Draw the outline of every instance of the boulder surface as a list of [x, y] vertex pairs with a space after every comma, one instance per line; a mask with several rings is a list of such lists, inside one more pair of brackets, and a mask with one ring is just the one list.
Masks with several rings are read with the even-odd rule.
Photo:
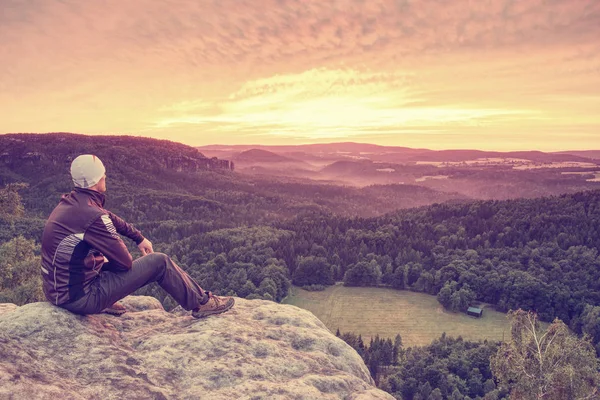
[[4, 304], [0, 309], [0, 398], [31, 399], [238, 399], [394, 399], [390, 395], [376, 388], [362, 359], [351, 347], [335, 336], [311, 313], [296, 307], [267, 301], [238, 299], [233, 309], [224, 314], [197, 320], [181, 309], [166, 312], [155, 298], [142, 296], [129, 296], [121, 301], [129, 311], [120, 317], [103, 314], [79, 316], [47, 303], [33, 303], [19, 307]]

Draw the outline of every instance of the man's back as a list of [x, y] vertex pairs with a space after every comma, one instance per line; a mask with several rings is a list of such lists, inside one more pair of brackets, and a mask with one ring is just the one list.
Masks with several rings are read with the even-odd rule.
[[103, 255], [96, 251], [89, 242], [90, 227], [102, 220], [106, 212], [102, 207], [104, 200], [104, 194], [87, 189], [75, 188], [71, 193], [63, 195], [59, 203], [49, 216], [42, 237], [42, 272], [44, 293], [49, 301], [57, 305], [76, 300], [84, 295], [87, 291], [87, 285], [98, 275], [105, 260]]

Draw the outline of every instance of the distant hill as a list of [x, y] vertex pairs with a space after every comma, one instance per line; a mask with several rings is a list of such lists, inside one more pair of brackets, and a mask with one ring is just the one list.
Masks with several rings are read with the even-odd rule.
[[235, 162], [237, 171], [254, 175], [271, 176], [287, 176], [293, 178], [313, 178], [315, 173], [316, 168], [312, 165], [306, 162], [272, 152], [260, 149], [250, 149], [237, 154], [233, 154], [232, 158]]
[[568, 155], [572, 155], [596, 160], [600, 160], [600, 150], [584, 150], [582, 151], [567, 151], [555, 153], [555, 154]]
[[92, 136], [68, 133], [48, 133], [46, 134], [12, 134], [0, 135], [0, 163], [18, 168], [20, 164], [27, 163], [45, 167], [68, 164], [79, 154], [92, 153], [98, 155], [101, 159], [120, 161], [126, 159], [141, 168], [151, 169], [160, 168], [193, 171], [215, 169], [233, 170], [233, 165], [230, 161], [207, 157], [195, 148], [171, 141], [129, 136], [113, 136], [106, 135]]
[[[253, 160], [249, 162], [207, 157], [196, 148], [175, 142], [128, 136], [92, 136], [62, 133], [50, 134], [20, 134], [0, 135], [0, 185], [12, 182], [24, 182], [30, 185], [23, 192], [26, 209], [44, 218], [53, 207], [60, 195], [72, 189], [68, 169], [71, 160], [79, 154], [90, 153], [98, 155], [107, 167], [109, 195], [106, 200], [112, 209], [133, 221], [175, 220], [202, 221], [213, 226], [229, 227], [245, 223], [261, 223], [290, 217], [309, 210], [329, 212], [346, 216], [375, 216], [399, 209], [457, 200], [531, 197], [580, 191], [600, 186], [599, 182], [588, 181], [590, 174], [563, 174], [554, 170], [513, 170], [509, 167], [463, 167], [439, 168], [433, 165], [402, 164], [347, 157], [332, 162], [327, 166], [309, 168], [296, 158], [260, 149], [246, 149], [236, 160]], [[368, 189], [373, 185], [392, 185], [393, 191]], [[351, 150], [355, 144], [348, 144], [346, 149]]]
[[[97, 136], [58, 133], [54, 134], [20, 134], [0, 135], [0, 186], [13, 182], [25, 182], [30, 186], [21, 192], [29, 215], [45, 218], [56, 204], [61, 194], [72, 190], [72, 184], [68, 173], [71, 160], [79, 154], [94, 153], [102, 159], [107, 169], [107, 207], [131, 221], [144, 224], [161, 220], [175, 220], [203, 224], [212, 228], [236, 226], [240, 224], [261, 223], [294, 216], [304, 211], [321, 211], [350, 216], [375, 216], [401, 208], [466, 197], [452, 193], [436, 193], [431, 189], [426, 196], [423, 191], [408, 187], [402, 189], [404, 194], [393, 198], [352, 187], [344, 187], [303, 179], [303, 175], [312, 173], [292, 168], [289, 164], [304, 165], [300, 162], [263, 151], [250, 151], [243, 155], [246, 159], [279, 160], [259, 163], [262, 174], [250, 175], [232, 171], [233, 161], [206, 157], [195, 148], [175, 142], [127, 136]], [[282, 171], [286, 173], [297, 173], [299, 177], [277, 176]]]
[[345, 160], [341, 161], [337, 161], [321, 169], [320, 172], [324, 174], [336, 175], [355, 174], [362, 174], [372, 172], [374, 168], [374, 164], [371, 160], [353, 161], [348, 161]]
[[251, 150], [246, 150], [233, 157], [235, 161], [240, 162], [253, 163], [251, 162], [271, 163], [292, 162], [297, 160], [282, 156], [272, 152], [260, 149], [249, 149]]
[[274, 146], [256, 145], [213, 145], [197, 147], [202, 151], [215, 155], [226, 155], [235, 152], [240, 152], [251, 149], [259, 149], [279, 154], [292, 153], [299, 159], [305, 160], [301, 157], [302, 153], [315, 157], [339, 160], [346, 158], [367, 158], [373, 161], [392, 162], [416, 162], [420, 161], [433, 162], [459, 162], [473, 160], [481, 158], [508, 158], [523, 159], [538, 162], [589, 162], [591, 158], [600, 157], [595, 153], [586, 154], [586, 152], [569, 152], [547, 153], [539, 151], [517, 151], [505, 152], [468, 149], [460, 150], [441, 150], [419, 149], [396, 146], [385, 146], [363, 143], [342, 142], [336, 143]]
[[[587, 162], [591, 160], [581, 156], [570, 154], [545, 153], [540, 151], [524, 151], [502, 152], [491, 151], [469, 150], [441, 150], [439, 151], [432, 151], [424, 152], [406, 157], [405, 161], [428, 161], [457, 162], [466, 161], [484, 158], [506, 158], [530, 160], [536, 162]], [[402, 157], [405, 154], [398, 154]]]
[[[506, 152], [471, 150], [435, 150], [346, 142], [338, 143], [278, 146], [251, 146], [254, 149], [301, 161], [312, 167], [294, 165], [284, 168], [273, 169], [266, 164], [243, 170], [247, 174], [284, 176], [321, 181], [325, 180], [344, 185], [363, 187], [375, 184], [407, 184], [423, 186], [439, 191], [461, 194], [469, 198], [492, 199], [528, 198], [574, 192], [600, 187], [600, 151], [564, 152], [547, 153], [539, 151], [520, 151]], [[198, 148], [209, 155], [225, 158], [246, 150], [248, 146], [212, 145]]]
[[294, 151], [311, 152], [371, 152], [398, 151], [402, 150], [407, 151], [430, 151], [425, 149], [414, 149], [406, 147], [390, 146], [384, 146], [366, 143], [344, 142], [334, 142], [336, 143], [292, 145], [262, 145], [258, 144], [252, 145], [212, 145], [200, 146], [197, 148], [208, 150], [230, 151], [234, 150], [239, 151], [250, 149], [261, 149], [276, 152], [290, 152]]

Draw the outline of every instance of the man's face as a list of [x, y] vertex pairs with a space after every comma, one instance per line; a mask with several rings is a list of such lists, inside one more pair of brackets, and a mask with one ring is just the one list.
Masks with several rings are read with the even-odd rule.
[[106, 191], [106, 175], [104, 175], [97, 184], [97, 191], [101, 193], [105, 193]]

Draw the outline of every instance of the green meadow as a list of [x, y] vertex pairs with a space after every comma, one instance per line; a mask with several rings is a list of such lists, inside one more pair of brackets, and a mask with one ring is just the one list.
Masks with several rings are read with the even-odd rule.
[[402, 337], [404, 346], [420, 346], [428, 344], [444, 332], [450, 336], [459, 336], [471, 340], [501, 340], [510, 334], [510, 328], [505, 314], [484, 306], [483, 316], [477, 319], [462, 313], [454, 313], [444, 310], [435, 297], [427, 294], [383, 288], [367, 287], [347, 287], [340, 285], [334, 285], [321, 292], [310, 292], [297, 287], [292, 287], [291, 294], [281, 303], [294, 305], [312, 312], [334, 333], [338, 328], [342, 332], [353, 332], [361, 335], [366, 342], [376, 335], [393, 339], [398, 332]]

